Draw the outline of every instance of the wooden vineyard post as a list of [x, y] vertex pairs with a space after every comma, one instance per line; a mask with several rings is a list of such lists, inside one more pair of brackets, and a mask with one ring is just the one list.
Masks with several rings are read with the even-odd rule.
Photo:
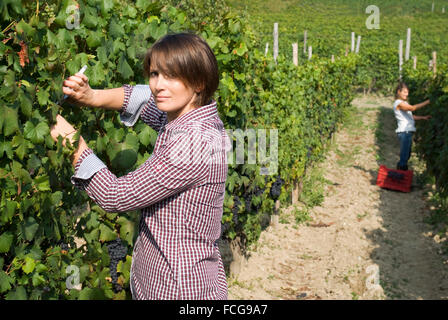
[[406, 49], [405, 57], [405, 61], [408, 61], [410, 56], [411, 37], [411, 28], [408, 28], [407, 31]]
[[435, 5], [434, 1], [432, 4], [432, 13], [434, 13]]
[[271, 215], [271, 225], [277, 225], [279, 221], [280, 204], [280, 200], [277, 199], [275, 202], [274, 213], [275, 214]]
[[442, 8], [442, 12], [444, 15], [445, 11], [445, 7]]
[[403, 61], [403, 40], [400, 39], [399, 42], [399, 79], [401, 80], [402, 69]]
[[346, 47], [345, 56], [348, 56], [348, 53], [349, 49], [348, 44]]
[[293, 64], [296, 66], [298, 66], [298, 43], [294, 43], [292, 44], [293, 52]]
[[359, 53], [361, 38], [361, 36], [358, 36], [357, 42], [356, 49], [355, 53], [357, 54]]
[[312, 46], [309, 46], [308, 49], [308, 60], [311, 60], [312, 56]]
[[433, 60], [432, 58], [433, 70], [433, 78], [435, 78], [437, 73], [437, 55], [435, 50], [432, 54]]
[[303, 51], [306, 56], [307, 44], [307, 30], [305, 30], [304, 33], [304, 47]]
[[292, 205], [293, 205], [297, 204], [299, 196], [299, 185], [296, 178], [293, 183], [292, 198]]
[[265, 56], [267, 56], [269, 47], [269, 43], [266, 43], [265, 52]]
[[352, 32], [351, 35], [351, 52], [354, 52], [355, 50], [355, 32]]
[[417, 67], [417, 56], [414, 56], [413, 59], [413, 69], [415, 70]]
[[331, 57], [331, 62], [334, 63], [335, 62], [335, 58], [333, 54]]
[[274, 23], [274, 39], [273, 52], [273, 56], [276, 63], [277, 61], [278, 53], [279, 49], [278, 38], [278, 23]]

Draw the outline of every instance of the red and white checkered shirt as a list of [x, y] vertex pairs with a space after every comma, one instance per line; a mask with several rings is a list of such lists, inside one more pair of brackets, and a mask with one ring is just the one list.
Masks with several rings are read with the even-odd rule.
[[167, 123], [166, 113], [159, 111], [148, 86], [141, 85], [133, 86], [125, 85], [125, 101], [120, 116], [122, 122], [129, 126], [133, 125], [139, 117], [147, 124], [159, 132], [152, 155], [136, 170], [118, 179], [90, 149], [84, 151], [76, 165], [72, 183], [77, 187], [85, 191], [100, 207], [109, 212], [122, 212], [140, 209], [142, 214], [139, 229], [139, 235], [134, 246], [130, 280], [133, 299], [227, 299], [227, 289], [226, 276], [217, 242], [221, 234], [221, 223], [227, 173], [227, 153], [230, 142], [217, 111], [216, 102], [197, 108]]

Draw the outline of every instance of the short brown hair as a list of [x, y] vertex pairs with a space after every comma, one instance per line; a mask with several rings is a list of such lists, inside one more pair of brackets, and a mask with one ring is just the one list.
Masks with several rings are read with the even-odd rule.
[[213, 95], [217, 89], [219, 84], [219, 78], [217, 61], [213, 52], [205, 40], [197, 35], [190, 33], [179, 33], [177, 34], [168, 34], [156, 41], [147, 52], [144, 61], [144, 74], [148, 79], [150, 75], [151, 62], [153, 62], [160, 72], [168, 76], [182, 80], [188, 86], [199, 92], [195, 105], [202, 106], [210, 103]]
[[409, 89], [407, 85], [403, 82], [399, 82], [395, 90], [395, 99], [399, 98], [398, 97], [398, 91], [402, 91], [404, 89], [408, 89], [409, 92]]

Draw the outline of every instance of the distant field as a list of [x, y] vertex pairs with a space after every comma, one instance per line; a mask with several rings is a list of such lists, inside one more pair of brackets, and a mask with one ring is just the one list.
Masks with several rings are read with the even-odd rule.
[[[351, 31], [362, 37], [361, 46], [362, 51], [385, 47], [398, 49], [398, 43], [400, 39], [406, 40], [406, 33], [409, 26], [412, 30], [412, 36], [411, 55], [417, 55], [419, 59], [427, 62], [431, 57], [432, 51], [438, 51], [439, 61], [445, 61], [448, 51], [448, 1], [436, 1], [432, 12], [432, 0], [412, 1], [413, 0], [391, 1], [379, 0], [374, 2], [362, 0], [289, 0], [284, 1], [270, 0], [229, 0], [231, 6], [246, 13], [260, 38], [260, 49], [264, 48], [266, 42], [272, 43], [273, 22], [279, 22], [279, 29], [280, 53], [288, 57], [292, 56], [291, 43], [299, 42], [299, 52], [303, 50], [304, 29], [308, 31], [308, 45], [313, 46], [313, 54], [328, 56], [340, 54], [345, 51], [351, 40]], [[366, 21], [370, 14], [365, 12], [367, 7], [372, 4], [380, 9], [380, 29], [367, 30]], [[441, 13], [444, 6], [447, 13]]]

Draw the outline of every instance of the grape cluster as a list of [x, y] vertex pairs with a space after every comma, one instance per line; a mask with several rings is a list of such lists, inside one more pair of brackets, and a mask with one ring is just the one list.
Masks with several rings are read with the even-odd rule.
[[56, 246], [59, 246], [61, 248], [61, 252], [64, 254], [67, 254], [69, 250], [69, 246], [68, 243], [65, 243], [64, 240], [61, 239], [61, 240], [57, 242]]
[[107, 243], [107, 246], [110, 258], [110, 273], [112, 280], [113, 288], [115, 293], [116, 293], [124, 289], [118, 283], [118, 278], [117, 269], [118, 263], [126, 257], [127, 253], [127, 247], [123, 245], [122, 240], [118, 238], [114, 240]]
[[238, 224], [238, 220], [239, 214], [238, 216], [239, 208], [239, 207], [241, 204], [240, 198], [237, 196], [235, 196], [234, 199], [234, 204], [232, 210], [234, 226]]
[[312, 154], [312, 148], [313, 147], [309, 146], [307, 148], [307, 159], [310, 159]]
[[277, 200], [281, 193], [281, 189], [282, 185], [286, 182], [279, 176], [281, 175], [278, 175], [275, 182], [272, 185], [270, 191], [270, 195], [272, 199]]

